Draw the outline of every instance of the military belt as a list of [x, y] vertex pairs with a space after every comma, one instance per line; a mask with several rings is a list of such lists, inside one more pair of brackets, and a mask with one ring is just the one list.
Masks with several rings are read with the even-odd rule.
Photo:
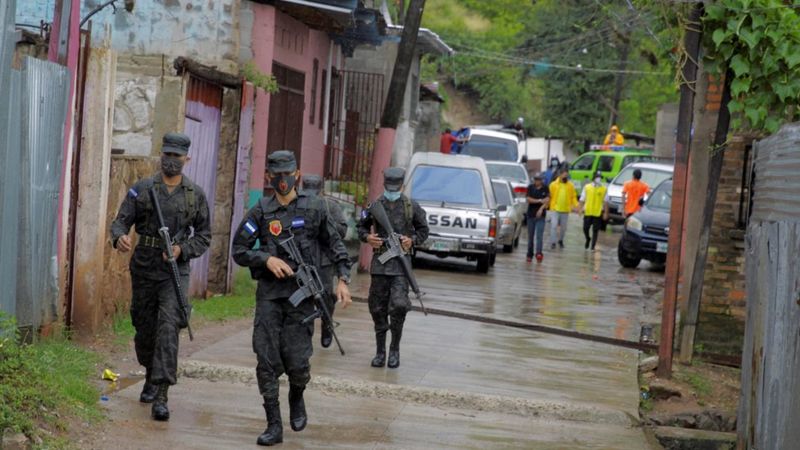
[[163, 239], [159, 236], [140, 235], [139, 240], [137, 245], [140, 246], [156, 248], [163, 248]]

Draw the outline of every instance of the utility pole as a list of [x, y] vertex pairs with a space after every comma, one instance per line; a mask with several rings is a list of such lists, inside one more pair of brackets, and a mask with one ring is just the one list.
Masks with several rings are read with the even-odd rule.
[[614, 96], [612, 106], [611, 114], [608, 128], [617, 123], [618, 119], [619, 104], [621, 100], [622, 91], [624, 86], [625, 73], [624, 72], [627, 66], [627, 61], [629, 56], [630, 46], [630, 38], [631, 38], [629, 26], [626, 23], [625, 28], [625, 33], [621, 36], [624, 41], [620, 53], [620, 59], [617, 76]]
[[[369, 199], [374, 200], [378, 197], [383, 188], [383, 170], [390, 166], [397, 128], [404, 103], [407, 84], [416, 49], [416, 44], [423, 12], [425, 0], [410, 0], [405, 23], [382, 116], [372, 160], [368, 193]], [[360, 269], [366, 269], [371, 261], [372, 252], [369, 246], [362, 245], [360, 255]]]
[[703, 12], [703, 3], [695, 3], [690, 13], [684, 40], [685, 55], [682, 70], [682, 78], [675, 150], [675, 161], [673, 177], [673, 187], [665, 282], [665, 289], [662, 310], [661, 333], [659, 345], [659, 359], [657, 375], [662, 378], [671, 378], [677, 296], [679, 287], [683, 229], [685, 216], [685, 195], [688, 185], [688, 160], [690, 148], [693, 120], [693, 107], [695, 96], [694, 90], [697, 79], [701, 34], [701, 19]]
[[731, 97], [730, 87], [733, 74], [729, 68], [725, 76], [713, 145], [714, 149], [708, 168], [708, 184], [703, 211], [699, 242], [690, 283], [690, 287], [687, 311], [687, 317], [682, 317], [682, 331], [679, 360], [686, 364], [690, 363], [693, 357], [695, 335], [703, 289], [705, 271], [709, 241], [723, 161], [730, 121], [730, 114], [728, 107]]
[[404, 25], [405, 23], [405, 16], [406, 12], [405, 5], [405, 0], [398, 0], [398, 24], [400, 25]]

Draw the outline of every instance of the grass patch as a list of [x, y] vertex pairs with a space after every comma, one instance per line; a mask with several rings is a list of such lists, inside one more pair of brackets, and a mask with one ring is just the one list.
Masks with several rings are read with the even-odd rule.
[[681, 378], [693, 388], [698, 395], [703, 396], [709, 396], [712, 392], [712, 384], [710, 380], [706, 379], [703, 375], [695, 373], [689, 372], [685, 372], [687, 373], [681, 374]]
[[[67, 418], [76, 417], [91, 423], [99, 420], [102, 416], [98, 403], [99, 391], [90, 382], [100, 358], [97, 354], [81, 348], [62, 336], [43, 339], [30, 345], [19, 344], [19, 337], [14, 320], [0, 313], [0, 403], [0, 431], [9, 429], [13, 432], [21, 432], [30, 438], [42, 438], [44, 448], [61, 448], [68, 447], [67, 441], [57, 435], [67, 429]], [[41, 429], [46, 429], [56, 435], [45, 434]]]
[[256, 282], [250, 279], [249, 271], [245, 270], [239, 270], [235, 273], [233, 291], [232, 295], [214, 297], [203, 300], [195, 300], [193, 303], [193, 316], [199, 318], [210, 321], [220, 321], [243, 318], [252, 316], [255, 306], [255, 292]]

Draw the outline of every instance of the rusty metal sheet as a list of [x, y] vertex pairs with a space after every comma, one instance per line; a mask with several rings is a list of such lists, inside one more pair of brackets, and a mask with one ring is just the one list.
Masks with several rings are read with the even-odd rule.
[[[187, 93], [185, 119], [185, 132], [192, 140], [189, 154], [191, 161], [186, 167], [185, 174], [202, 188], [209, 202], [210, 222], [214, 222], [214, 201], [216, 194], [216, 181], [221, 121], [222, 89], [213, 84], [191, 77]], [[210, 251], [207, 251], [204, 255], [191, 261], [191, 269], [189, 295], [195, 297], [205, 297], [208, 284], [208, 279]]]
[[[252, 149], [253, 133], [253, 125], [255, 102], [255, 89], [252, 84], [246, 83], [242, 90], [241, 108], [239, 124], [238, 144], [236, 162], [236, 172], [234, 184], [234, 199], [230, 231], [235, 230], [244, 215], [247, 201], [250, 160], [250, 154]], [[229, 254], [227, 277], [228, 290], [232, 289], [234, 272], [237, 266]], [[234, 235], [231, 231], [228, 246], [232, 246]]]
[[797, 194], [800, 190], [800, 179], [797, 175], [800, 171], [800, 123], [792, 123], [784, 126], [775, 134], [757, 143], [754, 166], [755, 170], [753, 190], [753, 207], [752, 220], [763, 221], [800, 221], [800, 198]]
[[57, 244], [58, 202], [60, 183], [64, 129], [67, 115], [70, 84], [70, 75], [67, 68], [54, 63], [26, 57], [23, 62], [21, 90], [22, 105], [21, 112], [21, 132], [20, 197], [19, 225], [16, 231], [19, 240], [17, 288], [17, 317], [19, 325], [36, 329], [42, 324], [53, 320], [57, 317], [58, 285]]

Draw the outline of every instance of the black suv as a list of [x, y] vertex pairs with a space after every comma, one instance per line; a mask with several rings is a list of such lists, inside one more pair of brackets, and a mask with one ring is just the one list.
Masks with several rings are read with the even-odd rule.
[[661, 182], [652, 193], [646, 202], [639, 201], [643, 205], [640, 211], [628, 218], [625, 222], [623, 233], [618, 246], [618, 258], [621, 265], [627, 268], [636, 268], [643, 259], [659, 265], [665, 264], [667, 252], [672, 194], [672, 179]]

